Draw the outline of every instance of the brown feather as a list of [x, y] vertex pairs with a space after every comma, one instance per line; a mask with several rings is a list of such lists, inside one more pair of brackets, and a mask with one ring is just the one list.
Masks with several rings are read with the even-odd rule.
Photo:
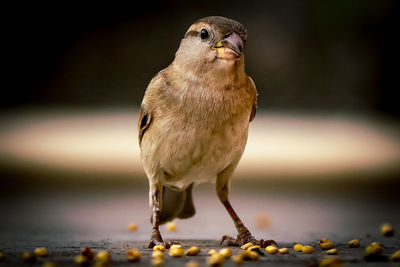
[[144, 134], [146, 130], [149, 126], [151, 121], [151, 117], [149, 113], [147, 111], [145, 107], [145, 105], [142, 105], [140, 109], [139, 115], [138, 126], [139, 133], [138, 135], [139, 145], [140, 145]]
[[242, 24], [236, 21], [224, 17], [216, 16], [210, 16], [198, 20], [195, 23], [203, 22], [213, 26], [217, 28], [219, 32], [223, 35], [230, 33], [233, 31], [237, 33], [242, 38], [245, 43], [247, 39], [247, 31]]
[[254, 91], [256, 92], [254, 101], [250, 117], [250, 122], [253, 121], [256, 115], [256, 113], [258, 105], [257, 99], [258, 95], [257, 90], [255, 86], [255, 84], [251, 77], [249, 75], [249, 79], [251, 82], [251, 86], [252, 86]]

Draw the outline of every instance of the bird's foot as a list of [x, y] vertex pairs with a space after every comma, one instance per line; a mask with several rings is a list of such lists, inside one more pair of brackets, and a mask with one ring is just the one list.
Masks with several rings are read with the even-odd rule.
[[158, 228], [154, 228], [152, 232], [151, 239], [151, 240], [148, 245], [148, 248], [152, 248], [157, 245], [161, 245], [168, 249], [169, 248], [173, 245], [177, 245], [181, 243], [179, 243], [174, 241], [163, 241], [162, 237]]
[[230, 236], [226, 235], [223, 236], [221, 242], [221, 246], [226, 240], [227, 245], [232, 246], [242, 246], [245, 244], [249, 243], [253, 243], [254, 245], [258, 245], [264, 248], [271, 245], [276, 245], [277, 247], [277, 243], [273, 240], [262, 240], [264, 239], [259, 240], [255, 239], [250, 233], [251, 232], [247, 232], [242, 234], [238, 234], [237, 238], [234, 238]]
[[165, 247], [167, 249], [168, 249], [173, 245], [178, 245], [181, 243], [174, 241], [165, 241], [151, 240], [148, 245], [148, 248], [152, 248], [157, 245], [161, 245]]

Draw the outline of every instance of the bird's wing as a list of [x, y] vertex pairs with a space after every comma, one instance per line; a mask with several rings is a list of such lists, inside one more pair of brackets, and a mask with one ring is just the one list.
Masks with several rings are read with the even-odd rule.
[[152, 118], [151, 114], [150, 114], [146, 108], [145, 104], [142, 104], [140, 110], [139, 114], [138, 127], [139, 134], [138, 135], [139, 145], [140, 145], [144, 134], [146, 130], [149, 126], [151, 122]]
[[250, 83], [250, 85], [255, 92], [255, 96], [253, 105], [250, 117], [250, 122], [254, 120], [256, 114], [257, 108], [257, 97], [258, 95], [256, 87], [254, 82], [251, 77], [249, 77]]
[[158, 74], [153, 77], [149, 84], [147, 88], [140, 108], [138, 124], [138, 134], [139, 146], [141, 143], [144, 135], [146, 131], [154, 120], [154, 114], [156, 114], [157, 105], [157, 101], [160, 87], [164, 85], [164, 80], [161, 74], [164, 71], [160, 71]]

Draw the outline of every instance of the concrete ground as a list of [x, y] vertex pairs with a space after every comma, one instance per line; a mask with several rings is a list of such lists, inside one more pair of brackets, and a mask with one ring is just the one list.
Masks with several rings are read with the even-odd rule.
[[[0, 262], [0, 266], [14, 266], [23, 264], [21, 254], [26, 251], [32, 251], [37, 247], [46, 247], [51, 254], [46, 258], [38, 260], [34, 265], [40, 265], [47, 260], [53, 262], [60, 266], [75, 266], [74, 257], [79, 255], [81, 247], [90, 247], [95, 252], [102, 250], [110, 250], [112, 257], [111, 266], [149, 266], [151, 250], [146, 248], [151, 230], [149, 220], [150, 212], [147, 201], [147, 189], [144, 184], [130, 185], [124, 187], [106, 186], [98, 187], [94, 185], [90, 187], [83, 183], [81, 187], [50, 185], [30, 186], [21, 190], [9, 185], [12, 190], [1, 195], [0, 249], [7, 257], [6, 261]], [[346, 266], [399, 266], [395, 263], [385, 262], [366, 262], [363, 258], [364, 249], [370, 242], [379, 241], [384, 245], [383, 255], [389, 256], [395, 251], [400, 249], [398, 202], [399, 198], [389, 190], [387, 196], [363, 188], [363, 191], [339, 189], [328, 183], [326, 188], [320, 187], [293, 185], [277, 185], [259, 182], [249, 186], [241, 182], [234, 182], [231, 194], [232, 203], [238, 213], [256, 238], [273, 239], [282, 247], [290, 248], [289, 255], [263, 255], [258, 262], [246, 262], [244, 266], [307, 266], [308, 262], [326, 257], [326, 252], [320, 249], [317, 242], [325, 236], [335, 243], [339, 252], [338, 256]], [[220, 249], [219, 240], [223, 234], [235, 235], [234, 225], [214, 194], [213, 185], [195, 187], [194, 196], [197, 212], [196, 216], [187, 220], [176, 220], [177, 232], [168, 232], [163, 225], [161, 230], [165, 240], [177, 240], [186, 248], [195, 245], [201, 248], [200, 256], [176, 258], [165, 256], [165, 266], [183, 266], [190, 260], [198, 261], [201, 266], [206, 266], [207, 252], [211, 249]], [[384, 222], [391, 222], [397, 231], [393, 238], [383, 238], [380, 233], [380, 225]], [[128, 262], [125, 257], [127, 248], [136, 248], [142, 252], [142, 260], [137, 263]], [[294, 242], [314, 246], [316, 252], [308, 255], [292, 251]], [[345, 244], [352, 239], [360, 239], [361, 248], [350, 248]], [[138, 223], [139, 229], [134, 232], [128, 231], [127, 227], [130, 222]], [[232, 261], [226, 260], [225, 266], [235, 265]], [[241, 249], [233, 247], [233, 254], [239, 253]]]

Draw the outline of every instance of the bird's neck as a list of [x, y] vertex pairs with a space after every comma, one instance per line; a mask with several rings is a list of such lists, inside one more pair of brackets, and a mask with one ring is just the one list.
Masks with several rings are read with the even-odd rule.
[[222, 113], [224, 117], [219, 119], [223, 121], [238, 113], [247, 112], [254, 103], [254, 96], [249, 86], [250, 80], [244, 71], [244, 68], [226, 69], [212, 69], [205, 71], [198, 72], [197, 68], [187, 68], [173, 62], [162, 74], [168, 82], [167, 86], [168, 90], [164, 91], [165, 95], [164, 99], [171, 102], [167, 105], [178, 105], [184, 108], [189, 117], [193, 115], [194, 119], [200, 116], [215, 116], [212, 118], [220, 117]]
[[243, 81], [247, 80], [247, 76], [244, 70], [244, 58], [236, 61], [228, 61], [217, 59], [215, 60], [219, 62], [195, 62], [191, 64], [181, 64], [180, 62], [174, 61], [169, 67], [171, 71], [178, 80], [180, 84], [184, 84], [196, 87], [211, 88], [218, 90], [228, 89], [240, 85]]

